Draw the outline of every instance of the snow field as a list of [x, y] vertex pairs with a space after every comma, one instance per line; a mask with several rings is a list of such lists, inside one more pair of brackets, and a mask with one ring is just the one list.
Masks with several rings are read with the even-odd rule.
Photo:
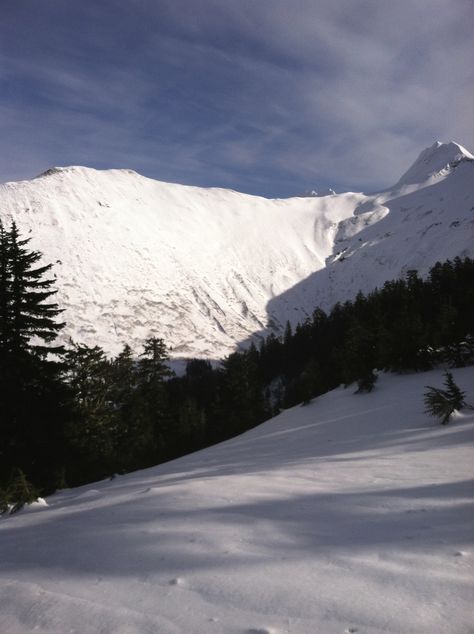
[[317, 197], [271, 200], [216, 188], [206, 189], [158, 182], [128, 170], [97, 170], [80, 167], [56, 168], [31, 181], [0, 184], [0, 217], [8, 223], [13, 217], [24, 234], [32, 238], [31, 246], [44, 253], [46, 263], [55, 263], [59, 291], [56, 299], [64, 311], [64, 338], [102, 347], [109, 353], [117, 354], [126, 342], [138, 352], [147, 336], [163, 337], [176, 358], [200, 357], [218, 359], [235, 350], [236, 346], [269, 333], [271, 329], [282, 332], [288, 319], [294, 324], [305, 319], [318, 305], [327, 311], [336, 302], [353, 298], [359, 290], [366, 292], [415, 268], [423, 276], [437, 260], [474, 255], [474, 160], [467, 150], [454, 143], [438, 144], [424, 151], [393, 189], [375, 194], [347, 193]]
[[[352, 388], [335, 390], [305, 406], [293, 408], [235, 439], [157, 467], [52, 495], [43, 505], [0, 521], [0, 631], [16, 634], [32, 631], [48, 633], [89, 633], [300, 634], [357, 632], [361, 634], [465, 634], [472, 631], [473, 525], [472, 474], [474, 411], [462, 411], [444, 428], [423, 412], [424, 385], [443, 385], [442, 371], [433, 372], [402, 376], [382, 375], [371, 394], [354, 396]], [[456, 382], [467, 392], [467, 401], [474, 403], [474, 367], [453, 371]]]
[[34, 180], [0, 186], [1, 215], [14, 218], [25, 233], [32, 236], [32, 246], [43, 252], [47, 261], [57, 263], [58, 302], [65, 307], [66, 335], [94, 346], [98, 344], [116, 354], [126, 341], [138, 350], [149, 334], [161, 335], [173, 348], [175, 356], [212, 356], [223, 350], [230, 352], [237, 342], [264, 327], [267, 319], [265, 307], [269, 299], [285, 290], [323, 265], [332, 248], [332, 236], [338, 221], [351, 213], [351, 204], [342, 202], [337, 209], [315, 211], [318, 201], [310, 199], [274, 201], [220, 189], [205, 189], [157, 182], [126, 170], [100, 171], [79, 167], [57, 170]]

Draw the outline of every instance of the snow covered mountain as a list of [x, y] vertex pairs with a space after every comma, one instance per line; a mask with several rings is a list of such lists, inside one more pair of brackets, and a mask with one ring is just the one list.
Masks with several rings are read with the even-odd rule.
[[43, 252], [46, 262], [54, 262], [59, 287], [58, 302], [65, 308], [66, 336], [116, 353], [126, 341], [137, 349], [150, 333], [164, 338], [173, 348], [173, 356], [221, 358], [250, 337], [283, 327], [287, 319], [296, 324], [318, 305], [329, 309], [336, 301], [351, 298], [360, 290], [367, 291], [414, 268], [424, 274], [437, 260], [474, 254], [474, 157], [460, 145], [436, 143], [424, 152], [391, 190], [374, 194], [346, 193], [327, 196], [270, 200], [218, 188], [206, 189], [153, 181], [130, 170], [100, 171], [83, 167], [53, 168], [33, 180], [0, 184], [0, 216], [7, 222], [14, 217], [22, 232], [32, 237], [31, 246]]
[[[353, 209], [351, 214], [338, 223], [334, 238], [333, 253], [326, 258], [325, 265], [282, 294], [271, 299], [267, 306], [268, 315], [291, 313], [291, 306], [298, 306], [301, 313], [311, 313], [316, 303], [326, 309], [339, 301], [353, 298], [359, 290], [366, 292], [383, 285], [385, 281], [405, 276], [408, 271], [415, 270], [424, 276], [435, 263], [456, 257], [474, 257], [474, 157], [457, 143], [442, 144], [438, 142], [423, 152], [392, 189], [363, 197]], [[334, 205], [344, 194], [328, 198]]]
[[[381, 377], [371, 395], [354, 395], [352, 390], [339, 388], [302, 407], [293, 408], [239, 437], [160, 466], [75, 489], [64, 490], [11, 517], [0, 519], [0, 631], [9, 634], [121, 633], [202, 634], [461, 634], [472, 632], [473, 522], [472, 458], [474, 411], [459, 412], [451, 425], [441, 426], [423, 412], [424, 385], [443, 385], [441, 370], [431, 373]], [[474, 368], [453, 369], [455, 379], [472, 404], [474, 397]]]

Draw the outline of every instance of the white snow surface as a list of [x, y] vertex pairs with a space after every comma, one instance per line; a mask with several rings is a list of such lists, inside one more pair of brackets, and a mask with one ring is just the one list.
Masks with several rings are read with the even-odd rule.
[[436, 179], [443, 175], [463, 160], [474, 160], [474, 156], [458, 143], [452, 142], [445, 144], [437, 140], [432, 146], [422, 151], [417, 159], [414, 163], [400, 179], [398, 183], [400, 185], [406, 184], [421, 183], [429, 179]]
[[[49, 496], [47, 505], [0, 520], [0, 631], [10, 634], [38, 633], [123, 634], [344, 634], [467, 634], [472, 631], [473, 539], [473, 471], [474, 411], [462, 410], [448, 426], [442, 426], [423, 412], [424, 385], [443, 385], [441, 370], [402, 376], [382, 375], [373, 393], [361, 396], [340, 388], [314, 400], [309, 406], [293, 408], [235, 439], [160, 466]], [[474, 402], [474, 368], [453, 370], [455, 380]]]
[[415, 268], [424, 275], [437, 260], [474, 255], [474, 161], [472, 155], [456, 143], [436, 144], [424, 152], [392, 190], [370, 195], [350, 193], [272, 200], [217, 188], [206, 189], [159, 182], [142, 176], [131, 170], [98, 170], [81, 167], [53, 168], [34, 180], [0, 184], [0, 217], [8, 223], [13, 217], [23, 233], [32, 238], [30, 245], [43, 253], [45, 261], [55, 263], [59, 291], [57, 297], [67, 324], [63, 338], [103, 347], [108, 353], [117, 353], [126, 342], [138, 351], [147, 336], [161, 336], [173, 349], [173, 357], [219, 358], [273, 329], [280, 333], [288, 319], [294, 324], [311, 314], [317, 306], [328, 310], [335, 302], [353, 298], [359, 290], [366, 292]]

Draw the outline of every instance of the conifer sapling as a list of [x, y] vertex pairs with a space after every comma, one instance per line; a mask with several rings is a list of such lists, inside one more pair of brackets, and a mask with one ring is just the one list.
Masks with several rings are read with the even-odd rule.
[[447, 425], [454, 412], [459, 410], [466, 406], [465, 398], [465, 394], [455, 383], [451, 372], [447, 371], [445, 374], [444, 389], [426, 386], [428, 390], [424, 396], [425, 412], [433, 416], [441, 419], [441, 424]]

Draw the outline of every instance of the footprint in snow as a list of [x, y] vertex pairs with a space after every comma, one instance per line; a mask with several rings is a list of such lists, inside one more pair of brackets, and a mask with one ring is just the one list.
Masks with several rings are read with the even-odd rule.
[[174, 586], [182, 586], [184, 585], [184, 581], [182, 578], [178, 577], [169, 581], [169, 585]]
[[455, 558], [456, 557], [464, 557], [468, 555], [469, 553], [465, 551], [458, 551], [454, 553]]
[[246, 631], [246, 634], [277, 634], [276, 630], [275, 630], [271, 628], [253, 628]]
[[356, 628], [350, 627], [352, 628], [348, 628], [344, 630], [345, 634], [354, 634], [358, 632], [358, 629]]

